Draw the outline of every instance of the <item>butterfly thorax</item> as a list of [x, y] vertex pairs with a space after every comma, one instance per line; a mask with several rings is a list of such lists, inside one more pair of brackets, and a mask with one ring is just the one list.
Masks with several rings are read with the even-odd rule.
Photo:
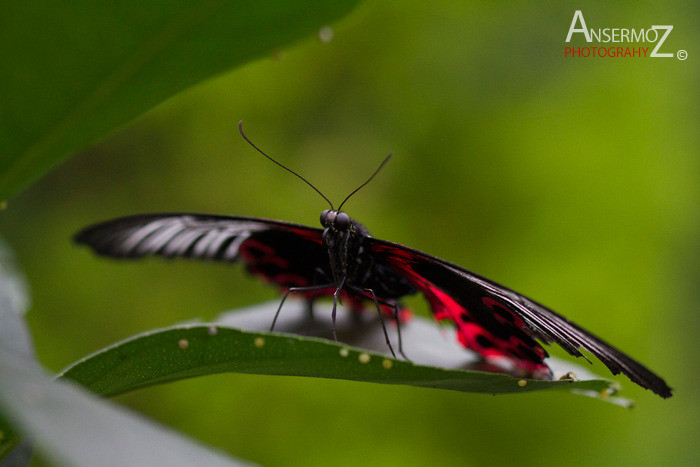
[[334, 211], [324, 211], [321, 216], [321, 222], [325, 229], [323, 233], [323, 244], [328, 252], [333, 281], [338, 284], [344, 281], [347, 288], [364, 290], [371, 289], [379, 296], [388, 299], [398, 298], [406, 295], [415, 293], [416, 289], [407, 281], [396, 274], [388, 268], [375, 263], [366, 243], [366, 239], [370, 237], [369, 231], [360, 223], [352, 219], [346, 213]]
[[352, 219], [345, 213], [334, 211], [324, 211], [321, 216], [321, 222], [325, 229], [323, 233], [323, 244], [328, 252], [334, 282], [339, 283], [343, 281], [349, 284], [360, 282], [367, 269], [368, 264], [363, 264], [363, 240], [370, 235], [367, 229], [358, 222]]

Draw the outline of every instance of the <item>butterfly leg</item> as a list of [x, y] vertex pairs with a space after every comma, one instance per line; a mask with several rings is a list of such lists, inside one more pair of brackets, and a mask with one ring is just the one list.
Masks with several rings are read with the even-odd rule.
[[368, 288], [361, 289], [364, 293], [369, 292], [376, 307], [384, 335], [386, 343], [393, 357], [396, 358], [396, 355], [391, 344], [385, 324], [383, 319], [383, 315], [375, 294], [373, 290]]
[[333, 297], [332, 320], [332, 332], [333, 338], [337, 343], [336, 323], [336, 319], [337, 305], [339, 297], [339, 294], [342, 289], [347, 278], [347, 275], [344, 275], [341, 279], [334, 293]]
[[406, 355], [403, 350], [402, 343], [401, 324], [401, 320], [399, 318], [399, 312], [400, 312], [398, 304], [394, 299], [391, 304], [394, 310], [394, 316], [396, 321], [398, 340], [398, 350], [400, 354], [405, 360], [410, 361], [410, 359]]
[[305, 287], [291, 287], [287, 290], [282, 299], [279, 305], [274, 317], [270, 329], [271, 333], [274, 329], [275, 325], [284, 303], [289, 295], [294, 292], [315, 291], [335, 286], [335, 284], [322, 284], [324, 285]]

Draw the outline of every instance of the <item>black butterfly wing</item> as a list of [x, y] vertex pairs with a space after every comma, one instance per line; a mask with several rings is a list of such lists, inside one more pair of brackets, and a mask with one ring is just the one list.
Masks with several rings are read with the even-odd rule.
[[599, 338], [540, 304], [503, 286], [446, 261], [394, 243], [370, 238], [370, 249], [376, 262], [389, 266], [396, 273], [410, 282], [425, 295], [437, 320], [448, 319], [454, 323], [461, 343], [487, 357], [506, 357], [521, 368], [533, 372], [537, 372], [546, 368], [542, 360], [548, 355], [535, 338], [541, 339], [545, 343], [557, 343], [573, 356], [583, 356], [578, 349], [585, 349], [601, 360], [614, 374], [623, 373], [637, 384], [665, 398], [671, 397], [671, 390], [664, 380], [636, 361]]
[[173, 258], [178, 257], [230, 262], [242, 261], [251, 273], [259, 275], [283, 288], [308, 286], [330, 275], [327, 251], [322, 246], [322, 230], [301, 225], [257, 218], [177, 213], [128, 216], [107, 221], [87, 227], [76, 234], [74, 239], [77, 243], [87, 245], [100, 255], [118, 258], [138, 258], [152, 255]]

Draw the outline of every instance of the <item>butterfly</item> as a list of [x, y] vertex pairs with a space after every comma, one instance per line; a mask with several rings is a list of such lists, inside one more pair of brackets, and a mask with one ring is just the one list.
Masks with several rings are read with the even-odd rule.
[[[408, 247], [372, 237], [365, 227], [342, 211], [343, 204], [375, 176], [391, 156], [387, 157], [369, 179], [349, 195], [336, 210], [322, 193], [302, 177], [264, 153], [244, 135], [241, 122], [238, 127], [244, 139], [267, 158], [300, 178], [320, 194], [330, 205], [331, 209], [323, 211], [320, 217], [322, 229], [282, 221], [248, 217], [185, 213], [144, 214], [118, 218], [86, 227], [75, 235], [75, 242], [90, 246], [97, 254], [117, 258], [137, 258], [154, 255], [170, 258], [180, 257], [206, 260], [244, 263], [248, 271], [277, 286], [285, 293], [279, 309], [289, 293], [302, 293], [311, 303], [316, 297], [333, 296], [332, 316], [334, 320], [338, 301], [345, 300], [353, 310], [360, 310], [372, 301], [379, 313], [391, 316], [398, 322], [402, 311], [401, 298], [416, 293], [424, 295], [436, 320], [450, 322], [455, 326], [457, 338], [463, 346], [476, 352], [489, 362], [506, 361], [523, 374], [540, 377], [552, 377], [544, 360], [549, 356], [542, 344], [556, 343], [572, 355], [586, 358], [579, 350], [586, 350], [602, 361], [613, 374], [623, 373], [633, 382], [665, 398], [672, 396], [671, 389], [663, 379], [624, 353], [548, 308], [510, 289], [452, 263]], [[384, 328], [387, 345], [394, 351]]]

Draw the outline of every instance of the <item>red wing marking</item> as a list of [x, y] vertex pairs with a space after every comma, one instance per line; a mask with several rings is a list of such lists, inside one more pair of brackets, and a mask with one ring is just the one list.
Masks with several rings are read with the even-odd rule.
[[305, 239], [313, 242], [319, 245], [322, 245], [322, 238], [320, 234], [315, 230], [309, 230], [292, 227], [286, 226], [281, 226], [282, 229], [286, 230], [295, 234]]
[[[326, 280], [330, 277], [328, 253], [322, 246], [322, 239], [318, 230], [308, 230], [291, 226], [281, 225], [274, 229], [251, 233], [249, 237], [242, 241], [238, 249], [238, 253], [245, 263], [249, 272], [258, 276], [268, 282], [276, 284], [283, 291], [296, 287], [306, 287], [318, 284], [322, 280]], [[341, 290], [340, 300], [354, 312], [361, 312], [369, 307], [371, 312], [376, 310], [371, 298], [357, 293]], [[336, 290], [333, 286], [322, 290], [299, 292], [307, 299], [332, 296]], [[399, 307], [399, 318], [402, 322], [410, 319], [410, 310]], [[380, 304], [380, 310], [387, 316], [394, 317], [394, 310], [391, 306]], [[324, 272], [319, 274], [318, 269], [323, 270], [323, 265], [327, 265]]]
[[328, 263], [326, 250], [321, 247], [321, 233], [317, 230], [306, 230], [299, 228], [282, 225], [274, 228], [251, 232], [247, 232], [238, 247], [238, 255], [244, 262], [249, 272], [260, 277], [266, 281], [278, 285], [283, 291], [293, 287], [304, 287], [314, 285], [328, 273], [323, 270], [319, 271], [319, 264]]
[[273, 265], [281, 269], [285, 269], [289, 267], [289, 261], [275, 254], [275, 250], [271, 247], [254, 239], [246, 239], [241, 245], [239, 249], [239, 253], [246, 261], [250, 265], [257, 267], [264, 265]]
[[538, 376], [550, 376], [551, 372], [542, 360], [548, 356], [543, 347], [528, 335], [523, 321], [495, 299], [482, 294], [478, 298], [468, 294], [456, 294], [447, 291], [415, 270], [414, 265], [421, 258], [413, 258], [409, 251], [390, 249], [381, 245], [374, 245], [375, 251], [383, 251], [387, 253], [384, 260], [389, 266], [419, 289], [427, 299], [436, 320], [440, 321], [447, 320], [456, 326], [458, 341], [466, 347], [477, 352], [488, 360], [499, 363], [505, 362], [515, 366], [521, 372]]

